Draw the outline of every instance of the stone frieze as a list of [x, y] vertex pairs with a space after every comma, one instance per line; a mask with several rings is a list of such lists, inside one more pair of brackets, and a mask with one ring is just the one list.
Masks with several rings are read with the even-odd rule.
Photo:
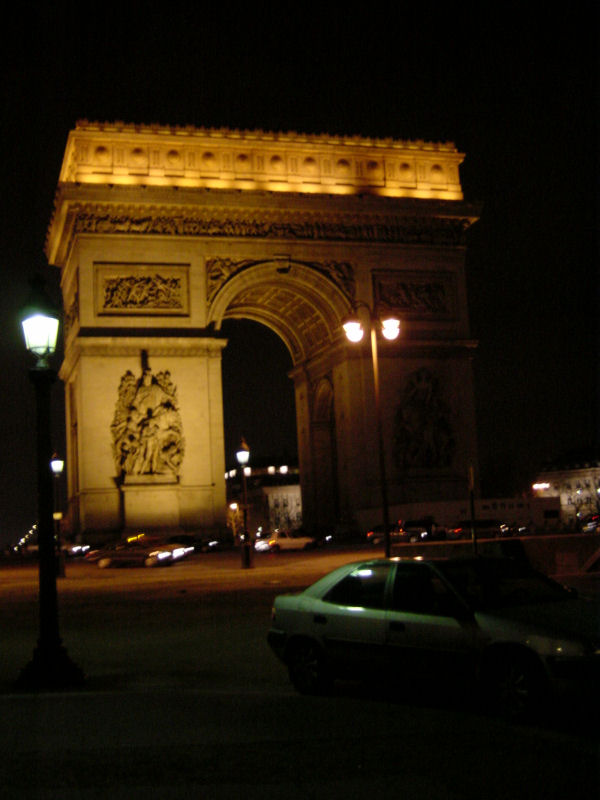
[[327, 215], [297, 212], [253, 209], [247, 212], [215, 209], [174, 208], [170, 210], [133, 207], [117, 208], [107, 204], [103, 206], [74, 206], [73, 232], [77, 234], [145, 235], [205, 237], [220, 237], [326, 241], [345, 241], [444, 245], [460, 245], [464, 243], [465, 233], [472, 223], [470, 218], [442, 216], [425, 216]]
[[457, 312], [456, 279], [454, 273], [444, 272], [401, 272], [383, 271], [373, 274], [374, 295], [378, 303], [397, 312], [404, 318], [438, 320], [449, 320], [455, 318]]

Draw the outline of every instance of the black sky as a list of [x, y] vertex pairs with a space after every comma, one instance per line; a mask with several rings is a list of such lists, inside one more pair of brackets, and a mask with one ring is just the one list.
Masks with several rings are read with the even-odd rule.
[[[496, 494], [523, 490], [541, 463], [564, 452], [598, 444], [598, 295], [597, 136], [598, 21], [593, 3], [572, 3], [557, 13], [537, 4], [439, 4], [371, 3], [349, 12], [347, 4], [257, 4], [245, 10], [226, 2], [210, 8], [193, 3], [96, 5], [61, 2], [26, 7], [4, 28], [2, 246], [3, 291], [1, 297], [3, 390], [0, 423], [4, 446], [0, 467], [1, 524], [13, 529], [34, 518], [32, 395], [15, 314], [27, 291], [26, 278], [44, 266], [43, 246], [67, 134], [78, 119], [273, 130], [453, 141], [467, 155], [460, 174], [466, 199], [483, 204], [481, 219], [470, 235], [467, 269], [472, 336], [480, 341], [475, 363], [479, 445], [485, 492]], [[230, 440], [250, 424], [257, 440], [285, 445], [293, 413], [279, 430], [255, 409], [252, 418], [228, 421]], [[267, 370], [251, 394], [259, 409], [270, 406], [282, 366], [269, 370], [266, 344], [261, 346]], [[231, 353], [233, 364], [225, 365], [240, 381], [248, 358]], [[57, 292], [57, 270], [45, 269]]]

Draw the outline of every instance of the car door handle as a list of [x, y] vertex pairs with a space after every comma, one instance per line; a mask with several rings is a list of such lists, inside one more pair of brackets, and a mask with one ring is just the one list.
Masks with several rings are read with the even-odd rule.
[[313, 618], [313, 622], [317, 624], [326, 624], [327, 622], [327, 617], [323, 615], [319, 614], [315, 614]]
[[395, 631], [401, 631], [401, 632], [405, 631], [405, 624], [402, 622], [397, 621], [394, 621], [390, 622], [390, 630]]

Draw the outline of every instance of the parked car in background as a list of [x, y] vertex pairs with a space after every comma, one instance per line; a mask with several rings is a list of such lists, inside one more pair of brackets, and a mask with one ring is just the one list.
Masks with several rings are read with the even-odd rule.
[[[368, 543], [374, 546], [378, 546], [384, 543], [384, 527], [382, 523], [374, 526], [368, 531], [366, 536]], [[408, 540], [404, 538], [404, 534], [399, 523], [390, 524], [390, 540], [393, 542]]]
[[600, 531], [600, 513], [594, 513], [586, 516], [582, 519], [580, 524], [580, 528], [583, 533], [595, 533]]
[[268, 643], [287, 667], [293, 685], [302, 693], [322, 693], [328, 691], [336, 677], [368, 678], [388, 676], [396, 683], [414, 680], [470, 682], [482, 688], [495, 709], [514, 718], [536, 708], [549, 691], [563, 685], [574, 687], [586, 679], [595, 687], [600, 676], [600, 609], [595, 602], [587, 602], [518, 559], [476, 557], [444, 560], [377, 559], [343, 565], [298, 594], [279, 595], [274, 602]]
[[430, 541], [442, 540], [446, 539], [447, 532], [445, 527], [436, 523], [433, 517], [425, 517], [425, 518], [414, 520], [408, 520], [401, 522], [401, 529], [411, 542]]
[[472, 535], [472, 527], [474, 527], [477, 538], [485, 539], [513, 535], [514, 528], [496, 519], [475, 519], [474, 521], [468, 520], [463, 520], [448, 529], [447, 534], [449, 539], [470, 539]]
[[258, 551], [267, 551], [275, 552], [293, 550], [305, 550], [315, 548], [318, 542], [316, 538], [311, 536], [306, 535], [303, 531], [283, 530], [276, 530], [267, 537], [255, 540], [255, 549]]
[[[436, 523], [433, 517], [425, 517], [425, 518], [413, 520], [400, 520], [390, 525], [390, 539], [392, 543], [412, 542], [413, 543], [424, 541], [438, 540], [446, 538], [446, 529]], [[367, 532], [367, 540], [370, 544], [377, 545], [383, 544], [384, 540], [384, 526], [380, 524], [374, 527]]]

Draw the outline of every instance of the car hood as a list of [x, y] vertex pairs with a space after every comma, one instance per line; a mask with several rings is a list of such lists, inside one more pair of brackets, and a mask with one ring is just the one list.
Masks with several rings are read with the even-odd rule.
[[575, 598], [567, 600], [518, 606], [499, 609], [486, 612], [477, 612], [476, 617], [484, 626], [486, 621], [500, 627], [507, 623], [513, 623], [521, 628], [533, 628], [537, 631], [565, 637], [574, 636], [580, 636], [588, 638], [600, 638], [600, 606], [594, 602]]

